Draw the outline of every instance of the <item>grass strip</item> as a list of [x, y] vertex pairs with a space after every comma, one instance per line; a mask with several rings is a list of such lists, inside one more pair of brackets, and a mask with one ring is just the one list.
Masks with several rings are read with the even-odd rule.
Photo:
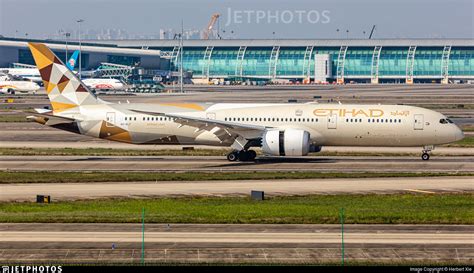
[[284, 172], [245, 172], [247, 171], [239, 172], [232, 171], [226, 172], [127, 172], [61, 172], [50, 172], [46, 171], [32, 172], [28, 172], [0, 171], [0, 183], [70, 183], [93, 182], [128, 182], [151, 181], [195, 181], [218, 180], [257, 180], [280, 179], [320, 179], [343, 178], [373, 178], [396, 177], [429, 177], [452, 176], [474, 176], [474, 173], [453, 173], [449, 172], [435, 173], [427, 173], [401, 172], [397, 173], [369, 172], [352, 173], [340, 172], [314, 172], [306, 171]]
[[9, 115], [1, 114], [0, 115], [0, 122], [28, 122], [26, 118], [27, 115], [15, 115], [7, 114]]
[[193, 197], [171, 198], [135, 199], [110, 199], [64, 202], [54, 202], [50, 204], [22, 203], [0, 203], [0, 221], [5, 223], [18, 222], [30, 222], [91, 223], [140, 223], [142, 207], [146, 210], [146, 223], [212, 223], [287, 224], [339, 224], [339, 208], [345, 208], [345, 223], [350, 224], [474, 224], [474, 211], [473, 202], [474, 194], [466, 193], [464, 194], [401, 194], [379, 195], [374, 194], [364, 195], [318, 195], [283, 197], [273, 197], [263, 201], [253, 201], [246, 197]]

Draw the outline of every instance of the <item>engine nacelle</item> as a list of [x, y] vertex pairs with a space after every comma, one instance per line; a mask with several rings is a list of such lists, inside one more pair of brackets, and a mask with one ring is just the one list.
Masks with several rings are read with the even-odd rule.
[[312, 145], [310, 141], [310, 133], [306, 131], [302, 130], [294, 129], [287, 129], [285, 130], [269, 130], [265, 132], [262, 138], [262, 149], [265, 154], [280, 156], [302, 156], [306, 155], [310, 152], [317, 152], [321, 150], [321, 147]]

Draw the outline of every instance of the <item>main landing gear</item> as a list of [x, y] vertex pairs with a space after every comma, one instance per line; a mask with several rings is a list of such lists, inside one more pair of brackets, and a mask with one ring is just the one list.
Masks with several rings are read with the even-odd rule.
[[423, 149], [421, 158], [425, 161], [429, 160], [431, 151], [435, 148], [432, 146], [424, 146]]
[[238, 161], [236, 160], [243, 161], [250, 161], [255, 159], [257, 155], [255, 151], [251, 150], [242, 150], [240, 151], [233, 151], [227, 155], [227, 159], [230, 161]]

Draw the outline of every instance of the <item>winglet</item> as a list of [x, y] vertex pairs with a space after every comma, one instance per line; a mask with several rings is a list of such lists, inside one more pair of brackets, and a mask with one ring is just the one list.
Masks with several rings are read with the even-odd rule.
[[68, 68], [72, 71], [73, 71], [77, 62], [79, 54], [79, 50], [75, 50], [68, 61], [67, 60], [67, 64], [66, 64]]

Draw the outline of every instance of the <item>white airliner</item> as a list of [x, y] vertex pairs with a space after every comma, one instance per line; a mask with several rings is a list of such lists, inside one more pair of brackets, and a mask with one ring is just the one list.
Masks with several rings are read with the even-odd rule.
[[30, 92], [34, 94], [40, 89], [40, 86], [36, 83], [29, 80], [18, 77], [10, 76], [12, 75], [4, 74], [0, 73], [0, 93], [7, 94], [15, 94], [16, 92], [25, 93], [30, 93]]
[[[18, 77], [32, 81], [36, 83], [42, 83], [42, 79], [40, 73], [38, 69], [33, 67], [34, 68], [0, 68], [0, 73], [3, 74], [8, 74], [14, 77]], [[79, 54], [79, 50], [75, 50], [69, 59], [67, 63], [67, 67], [71, 70], [73, 70], [77, 61]]]
[[106, 91], [113, 90], [124, 90], [125, 86], [123, 82], [117, 79], [97, 78], [86, 78], [88, 79], [83, 79], [82, 82], [88, 87], [95, 90], [102, 90]]
[[304, 156], [311, 152], [320, 151], [322, 146], [416, 146], [423, 147], [422, 160], [428, 160], [430, 152], [435, 145], [453, 142], [464, 138], [463, 132], [451, 121], [442, 114], [428, 109], [401, 105], [356, 105], [307, 103], [303, 104], [265, 104], [227, 103], [207, 104], [185, 103], [160, 103], [156, 104], [138, 103], [117, 104], [106, 102], [94, 96], [84, 84], [43, 44], [31, 43], [29, 45], [42, 76], [53, 110], [37, 109], [38, 115], [27, 117], [39, 123], [84, 135], [116, 141], [138, 144], [177, 144], [186, 145], [199, 144], [231, 147], [235, 150], [227, 155], [228, 160], [252, 160], [257, 156], [251, 147], [261, 147], [264, 154], [276, 156]]
[[7, 74], [11, 74], [9, 75], [21, 77], [37, 83], [41, 83], [42, 79], [37, 68], [0, 68], [0, 73]]

